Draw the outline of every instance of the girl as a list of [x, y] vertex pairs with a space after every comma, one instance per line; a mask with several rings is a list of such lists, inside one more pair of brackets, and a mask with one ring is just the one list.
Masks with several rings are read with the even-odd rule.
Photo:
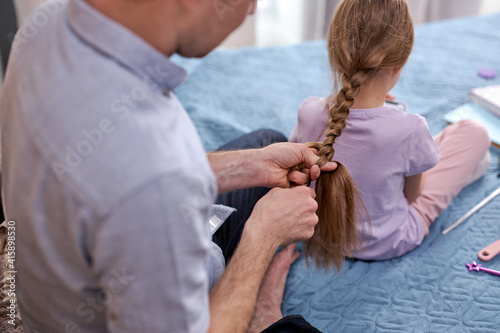
[[[385, 96], [396, 84], [413, 47], [414, 31], [406, 0], [343, 0], [337, 9], [330, 26], [328, 40], [329, 61], [337, 83], [342, 88], [335, 94], [326, 99], [313, 97], [305, 100], [300, 107], [298, 114], [298, 122], [290, 138], [291, 142], [315, 142], [308, 144], [319, 149], [320, 158], [329, 157], [343, 163], [351, 175], [369, 215], [356, 223], [357, 237], [361, 242], [361, 247], [354, 251], [351, 256], [359, 259], [381, 260], [400, 256], [417, 247], [428, 233], [430, 225], [449, 204], [462, 188], [481, 177], [488, 169], [490, 140], [484, 126], [472, 121], [462, 121], [447, 127], [433, 139], [424, 118], [418, 115], [406, 113], [392, 106], [384, 106]], [[314, 236], [318, 238], [305, 245], [310, 248], [317, 264], [324, 267], [328, 266], [328, 260], [318, 259], [317, 248], [323, 246], [326, 239], [321, 235]], [[335, 203], [326, 204], [320, 200], [319, 213], [326, 209], [330, 215], [337, 213]], [[348, 241], [331, 246], [343, 255], [349, 254]], [[320, 213], [318, 232], [325, 226]], [[322, 250], [323, 256], [329, 256], [328, 251]], [[329, 190], [338, 193], [338, 188], [334, 187]]]

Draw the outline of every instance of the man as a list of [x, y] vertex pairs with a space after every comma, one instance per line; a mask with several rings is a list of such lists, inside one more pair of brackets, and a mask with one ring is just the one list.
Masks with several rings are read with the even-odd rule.
[[[6, 219], [16, 222], [16, 246], [17, 294], [22, 318], [28, 332], [235, 332], [263, 330], [281, 317], [279, 305], [288, 268], [297, 255], [289, 246], [272, 260], [277, 247], [312, 237], [317, 218], [313, 191], [304, 185], [288, 188], [290, 183], [303, 184], [319, 176], [316, 155], [304, 145], [281, 143], [259, 149], [212, 153], [206, 156], [193, 125], [172, 91], [187, 78], [185, 72], [167, 59], [174, 53], [189, 57], [202, 57], [214, 48], [255, 9], [256, 0], [54, 0], [37, 9], [28, 20], [33, 26], [28, 30], [21, 28], [16, 38], [0, 100], [2, 132], [2, 181]], [[257, 203], [246, 223], [238, 245], [221, 278], [209, 292], [205, 263], [210, 243], [207, 223], [217, 193], [258, 186], [275, 187]], [[302, 173], [291, 169], [303, 161], [306, 167]], [[330, 162], [322, 170], [331, 172], [336, 166]], [[300, 319], [297, 328], [308, 324]]]

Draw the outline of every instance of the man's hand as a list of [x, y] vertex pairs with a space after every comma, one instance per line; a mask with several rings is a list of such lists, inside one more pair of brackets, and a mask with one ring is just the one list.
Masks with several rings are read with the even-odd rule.
[[[300, 185], [306, 184], [317, 179], [322, 171], [326, 172], [335, 170], [338, 165], [334, 162], [329, 162], [320, 169], [315, 163], [318, 161], [317, 150], [308, 148], [305, 144], [291, 143], [276, 143], [262, 148], [264, 181], [267, 187], [289, 187], [291, 182]], [[305, 167], [301, 170], [291, 170], [302, 162]]]
[[271, 244], [275, 248], [282, 245], [286, 245], [308, 239], [314, 234], [314, 228], [318, 221], [316, 213], [317, 207], [317, 203], [314, 199], [316, 194], [311, 188], [304, 186], [297, 186], [297, 187], [285, 189], [277, 188], [272, 189], [269, 193], [258, 201], [252, 213], [245, 226], [245, 231], [262, 241]]
[[[292, 244], [312, 237], [317, 222], [315, 193], [311, 188], [304, 186], [285, 188], [292, 182], [303, 184], [309, 180], [308, 174], [311, 169], [312, 179], [316, 179], [320, 172], [319, 167], [314, 165], [318, 159], [314, 151], [301, 144], [282, 143], [269, 146], [265, 148], [242, 151], [232, 151], [209, 154], [209, 159], [218, 180], [220, 190], [231, 190], [254, 186], [276, 186], [265, 196], [258, 201], [245, 225], [240, 242], [221, 279], [210, 292], [211, 332], [237, 332], [247, 330], [251, 315], [257, 300], [257, 293], [269, 264], [278, 246]], [[291, 248], [277, 257], [269, 272], [264, 292], [260, 297], [272, 297], [273, 301], [281, 297], [283, 286], [289, 266], [297, 256]], [[252, 323], [252, 328], [262, 327], [273, 318], [257, 315]], [[289, 171], [294, 167], [302, 162], [307, 170], [297, 171]], [[329, 163], [321, 169], [325, 171], [334, 170], [336, 163]], [[270, 294], [268, 289], [277, 287], [276, 293]], [[278, 318], [281, 313], [275, 312], [274, 318]], [[270, 302], [263, 306], [274, 306]]]
[[[261, 149], [238, 150], [234, 151], [211, 152], [207, 156], [216, 177], [219, 188], [219, 193], [223, 193], [240, 189], [254, 187], [290, 187], [292, 183], [302, 185], [317, 179], [322, 171], [326, 172], [335, 170], [337, 166], [335, 162], [328, 162], [321, 169], [315, 164], [319, 158], [315, 149], [308, 148], [305, 144], [291, 143], [276, 143]], [[304, 169], [298, 170], [296, 167], [303, 164]]]
[[[290, 264], [298, 257], [293, 246], [286, 249], [283, 253], [276, 255], [274, 262], [268, 270], [269, 265], [279, 245], [288, 245], [311, 237], [318, 219], [316, 214], [317, 204], [314, 198], [315, 194], [311, 188], [303, 186], [285, 189], [279, 188], [272, 189], [269, 193], [258, 201], [250, 217], [246, 222], [240, 242], [221, 279], [210, 292], [211, 332], [246, 332], [257, 300], [258, 292], [267, 269], [268, 275], [260, 297], [259, 303], [270, 297], [269, 301], [262, 303], [262, 307], [270, 307], [275, 310], [281, 302], [283, 287]], [[279, 319], [281, 312], [275, 312], [270, 316], [263, 317], [260, 311], [252, 322], [252, 329], [261, 328], [274, 319]]]

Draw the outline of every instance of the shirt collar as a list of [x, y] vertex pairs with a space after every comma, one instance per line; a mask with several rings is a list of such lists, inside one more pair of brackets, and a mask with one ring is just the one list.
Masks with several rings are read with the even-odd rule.
[[132, 32], [99, 12], [82, 0], [70, 0], [67, 9], [67, 17], [69, 24], [77, 35], [93, 48], [113, 59], [131, 71], [142, 80], [152, 79], [165, 94], [174, 89], [186, 80], [187, 75], [185, 70], [169, 61], [168, 57], [162, 54], [138, 36]]

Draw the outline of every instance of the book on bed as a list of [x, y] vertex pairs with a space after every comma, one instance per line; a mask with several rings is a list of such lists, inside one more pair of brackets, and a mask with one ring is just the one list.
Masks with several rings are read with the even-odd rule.
[[476, 88], [471, 90], [469, 94], [469, 99], [478, 105], [494, 113], [500, 117], [500, 85], [494, 85], [490, 86]]
[[500, 149], [500, 116], [496, 114], [473, 102], [469, 102], [446, 114], [445, 114], [444, 118], [447, 123], [451, 124], [463, 119], [470, 119], [475, 120], [479, 122], [485, 126], [489, 134], [492, 141], [492, 145], [499, 149]]

